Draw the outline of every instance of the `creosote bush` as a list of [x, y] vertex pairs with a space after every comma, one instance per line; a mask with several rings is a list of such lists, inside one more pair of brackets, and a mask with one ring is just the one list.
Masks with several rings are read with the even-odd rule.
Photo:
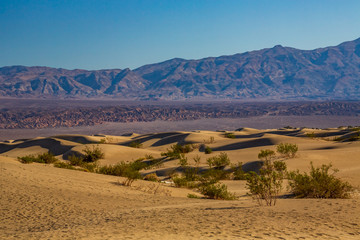
[[85, 162], [89, 163], [91, 162], [95, 162], [103, 158], [104, 158], [105, 155], [101, 148], [98, 145], [96, 146], [93, 145], [91, 148], [88, 146], [86, 146], [84, 150], [83, 149], [84, 154], [82, 157], [82, 161]]
[[275, 158], [275, 152], [271, 150], [267, 149], [263, 150], [260, 150], [260, 154], [259, 152], [258, 157], [260, 160], [271, 160]]
[[207, 159], [207, 162], [210, 168], [213, 168], [218, 169], [223, 168], [228, 165], [230, 164], [230, 160], [227, 154], [223, 152], [222, 152], [217, 156], [215, 156]]
[[250, 195], [261, 205], [264, 200], [267, 206], [276, 205], [276, 197], [280, 192], [282, 188], [282, 183], [286, 173], [286, 163], [279, 161], [275, 161], [265, 160], [264, 164], [260, 170], [259, 174], [252, 172], [247, 173], [246, 177], [247, 183], [247, 187], [250, 191]]
[[170, 146], [170, 150], [169, 148], [166, 153], [161, 153], [162, 156], [164, 156], [168, 157], [172, 159], [178, 159], [182, 156], [180, 155], [183, 154], [188, 153], [194, 150], [194, 146], [189, 144], [183, 145], [177, 144]]
[[130, 147], [137, 148], [141, 148], [142, 147], [142, 143], [139, 141], [134, 141], [130, 143], [129, 146]]
[[208, 146], [205, 146], [204, 150], [205, 154], [211, 154], [212, 153], [212, 149]]
[[152, 174], [147, 174], [146, 177], [145, 175], [143, 179], [148, 181], [159, 182], [160, 182], [160, 180], [156, 173], [150, 173]]
[[237, 198], [234, 194], [229, 192], [226, 185], [225, 184], [217, 183], [205, 183], [207, 184], [202, 184], [199, 188], [200, 193], [207, 197], [212, 199], [227, 200], [233, 200], [237, 199]]
[[[296, 197], [301, 198], [348, 198], [350, 192], [354, 189], [350, 184], [339, 179], [334, 176], [334, 174], [339, 171], [337, 169], [333, 169], [331, 164], [327, 165], [323, 165], [315, 168], [311, 161], [311, 169], [309, 174], [305, 173], [301, 174], [298, 170], [289, 173], [289, 183], [291, 191]], [[332, 173], [329, 172], [331, 169]]]
[[234, 133], [226, 133], [223, 135], [227, 138], [235, 139], [236, 137]]
[[233, 180], [246, 180], [246, 173], [243, 171], [242, 166], [242, 162], [238, 162], [237, 164], [231, 165], [232, 177]]
[[22, 157], [18, 157], [18, 160], [22, 163], [33, 163], [31, 162], [43, 163], [48, 164], [56, 162], [57, 160], [54, 155], [50, 152], [46, 152], [48, 153], [44, 153], [35, 155], [29, 155]]
[[298, 150], [298, 146], [295, 144], [285, 143], [281, 143], [277, 145], [277, 152], [280, 153], [283, 157], [290, 158], [294, 158]]

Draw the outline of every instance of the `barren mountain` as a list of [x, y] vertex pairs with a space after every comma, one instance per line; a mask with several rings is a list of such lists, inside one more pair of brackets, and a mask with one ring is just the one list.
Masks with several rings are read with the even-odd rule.
[[249, 100], [254, 99], [279, 100], [330, 100], [334, 99], [353, 100], [360, 100], [360, 39], [343, 43], [334, 47], [329, 47], [312, 50], [300, 50], [279, 45], [271, 48], [227, 56], [213, 57], [196, 60], [188, 60], [176, 58], [161, 63], [146, 65], [134, 70], [127, 69], [123, 70], [118, 69], [90, 71], [78, 69], [74, 70], [58, 69], [46, 67], [35, 67], [13, 66], [0, 68], [0, 96], [13, 97], [46, 97], [69, 98], [96, 97], [138, 99], [144, 100], [153, 99], [179, 100], [184, 99], [238, 99]]

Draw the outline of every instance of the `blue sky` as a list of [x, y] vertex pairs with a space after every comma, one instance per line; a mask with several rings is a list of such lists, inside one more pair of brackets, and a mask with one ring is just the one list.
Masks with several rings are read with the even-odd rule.
[[360, 37], [360, 0], [354, 0], [247, 0], [132, 0], [47, 0], [0, 0], [0, 66], [18, 65], [59, 67], [70, 69], [80, 68], [90, 70], [112, 68], [136, 68], [145, 64], [155, 63], [177, 57], [188, 59], [197, 59], [212, 56], [228, 55], [271, 47], [278, 44], [303, 49], [311, 49], [328, 46], [333, 46], [345, 41], [353, 40]]

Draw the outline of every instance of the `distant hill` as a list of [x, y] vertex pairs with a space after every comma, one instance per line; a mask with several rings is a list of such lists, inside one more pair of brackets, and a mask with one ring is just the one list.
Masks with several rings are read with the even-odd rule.
[[97, 71], [59, 69], [46, 67], [36, 67], [14, 66], [0, 68], [0, 96], [7, 97], [24, 97], [87, 98], [114, 98], [146, 100], [220, 99], [265, 100], [330, 100], [334, 99], [349, 100], [360, 100], [360, 38], [353, 41], [346, 42], [334, 47], [329, 47], [312, 50], [301, 50], [280, 46], [228, 56], [212, 57], [196, 60], [186, 60], [177, 58], [159, 63], [146, 65], [134, 70], [127, 69], [95, 70]]

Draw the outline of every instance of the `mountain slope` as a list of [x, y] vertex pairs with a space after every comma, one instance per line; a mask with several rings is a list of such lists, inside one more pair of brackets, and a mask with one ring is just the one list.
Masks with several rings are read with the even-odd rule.
[[338, 99], [360, 99], [360, 39], [343, 43], [334, 47], [321, 48], [308, 51], [281, 46], [228, 56], [213, 57], [196, 60], [172, 59], [161, 63], [146, 65], [134, 70], [127, 69], [99, 70], [95, 71], [58, 69], [43, 67], [29, 67], [17, 66], [0, 68], [0, 96], [19, 97], [109, 97], [136, 99], [211, 99], [253, 99], [286, 100], [309, 99], [319, 100]]

